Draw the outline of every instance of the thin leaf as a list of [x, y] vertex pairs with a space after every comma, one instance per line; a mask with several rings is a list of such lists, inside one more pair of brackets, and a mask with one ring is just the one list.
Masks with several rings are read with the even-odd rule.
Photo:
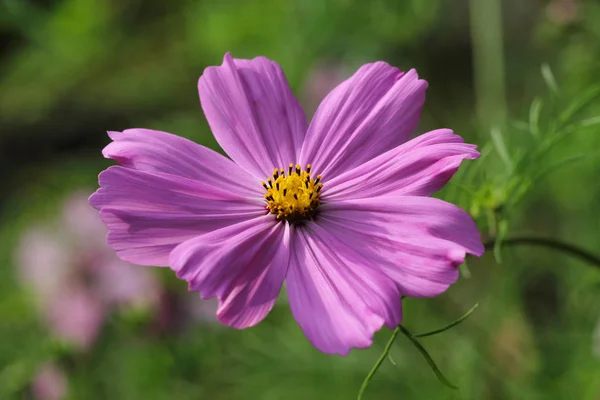
[[450, 181], [448, 184], [449, 187], [453, 187], [458, 189], [462, 192], [467, 195], [471, 198], [476, 197], [477, 193], [467, 186], [457, 183]]
[[544, 169], [533, 176], [532, 180], [537, 181], [545, 178], [549, 174], [564, 166], [568, 165], [575, 162], [587, 159], [591, 159], [599, 157], [600, 153], [596, 152], [597, 153], [586, 154], [582, 154], [564, 159], [552, 164]]
[[493, 249], [494, 257], [497, 263], [500, 264], [502, 263], [501, 249], [503, 240], [508, 230], [508, 222], [505, 220], [500, 220], [497, 225], [498, 229], [497, 234], [497, 238]]
[[516, 129], [519, 130], [526, 132], [527, 132], [530, 130], [530, 126], [528, 122], [518, 120], [514, 120], [510, 122], [510, 125]]
[[[506, 218], [516, 207], [530, 191], [534, 184], [534, 181], [530, 178], [522, 177], [515, 186], [508, 197], [508, 201], [504, 204], [503, 211], [504, 220], [500, 221], [499, 225], [502, 224], [499, 229], [507, 229], [508, 225], [508, 220]], [[502, 233], [502, 239], [503, 239], [506, 232]], [[499, 248], [495, 254], [499, 254]]]
[[421, 353], [426, 360], [429, 365], [432, 369], [439, 381], [448, 387], [454, 389], [458, 389], [458, 387], [451, 383], [442, 373], [437, 366], [432, 358], [424, 347], [406, 328], [401, 325], [397, 326], [403, 334], [410, 340]]
[[469, 268], [466, 259], [465, 260], [459, 267], [459, 270], [462, 277], [466, 279], [470, 279], [471, 277], [470, 269]]
[[575, 124], [574, 123], [575, 128], [581, 128], [588, 127], [600, 124], [600, 116], [596, 116], [598, 117], [594, 117], [583, 120]]
[[548, 87], [554, 94], [558, 94], [559, 90], [558, 85], [552, 72], [550, 67], [547, 63], [543, 63], [545, 64], [542, 64], [541, 69], [542, 76], [545, 82]]
[[477, 302], [475, 305], [464, 314], [460, 317], [448, 325], [443, 328], [432, 331], [425, 333], [413, 335], [415, 338], [419, 338], [436, 335], [450, 329], [466, 320], [475, 310], [479, 305]]
[[[505, 211], [511, 211], [529, 192], [534, 183], [544, 179], [550, 174], [561, 168], [573, 163], [589, 159], [594, 159], [600, 157], [600, 152], [593, 152], [595, 153], [582, 154], [566, 158], [550, 165], [532, 175], [525, 182], [520, 185], [520, 190], [514, 192], [511, 196], [509, 201], [505, 205]], [[495, 247], [494, 252], [496, 254], [500, 254], [499, 251]], [[540, 155], [538, 158], [542, 158]]]
[[364, 393], [370, 382], [383, 362], [388, 356], [392, 346], [401, 328], [400, 326], [397, 326], [392, 333], [392, 334], [385, 347], [383, 352], [378, 359], [365, 379], [362, 384], [360, 388], [358, 393], [357, 400], [361, 400]]
[[513, 171], [513, 165], [504, 141], [504, 139], [499, 128], [494, 126], [491, 130], [491, 137], [498, 154], [505, 165], [509, 171]]
[[562, 124], [566, 124], [570, 121], [582, 110], [590, 103], [596, 99], [600, 94], [600, 84], [598, 84], [593, 86], [589, 89], [577, 97], [559, 116], [559, 122]]
[[392, 357], [391, 353], [389, 353], [387, 357], [390, 362], [393, 366], [396, 366], [397, 365], [395, 361]]
[[537, 98], [532, 101], [529, 113], [529, 130], [532, 135], [537, 138], [540, 138], [539, 120], [542, 107], [543, 104], [541, 99]]

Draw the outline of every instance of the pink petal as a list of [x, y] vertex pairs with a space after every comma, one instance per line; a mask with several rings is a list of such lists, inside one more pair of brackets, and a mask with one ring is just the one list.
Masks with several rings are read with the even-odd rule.
[[85, 350], [91, 347], [97, 336], [105, 316], [105, 312], [100, 301], [90, 292], [83, 287], [71, 285], [66, 287], [57, 299], [46, 305], [48, 309], [47, 316], [50, 328], [58, 338], [73, 345], [80, 350]]
[[373, 334], [385, 324], [389, 327], [394, 327], [401, 322], [401, 306], [400, 295], [394, 283], [364, 257], [353, 249], [361, 243], [350, 241], [344, 241], [328, 232], [317, 224], [311, 224], [309, 228], [295, 228], [294, 235], [292, 258], [286, 282], [286, 286], [292, 313], [307, 337], [316, 348], [326, 353], [347, 354], [351, 348], [366, 348], [372, 344]]
[[161, 293], [159, 283], [152, 272], [148, 269], [138, 266], [125, 263], [112, 256], [116, 259], [95, 266], [95, 283], [100, 297], [108, 304], [113, 304], [129, 306], [136, 308], [151, 308], [158, 305]]
[[217, 316], [221, 322], [239, 329], [254, 326], [264, 318], [272, 308], [281, 289], [289, 263], [289, 228], [287, 224], [278, 223], [269, 215], [227, 227], [190, 240], [175, 248], [171, 254], [170, 263], [179, 278], [188, 281], [190, 290], [201, 292], [202, 299], [216, 296], [219, 300]]
[[[98, 212], [91, 207], [88, 201], [89, 195], [88, 191], [81, 190], [70, 194], [65, 200], [62, 207], [62, 211], [59, 222], [66, 240], [71, 247], [75, 247], [82, 252], [88, 251], [93, 252], [106, 247], [106, 235], [107, 231], [98, 214]], [[106, 249], [110, 252], [110, 248]]]
[[36, 299], [43, 305], [59, 295], [73, 271], [70, 261], [70, 249], [52, 229], [38, 227], [34, 227], [27, 230], [20, 240], [16, 255], [19, 268], [19, 275], [24, 285], [30, 288], [36, 295]]
[[476, 146], [464, 143], [462, 138], [448, 129], [441, 129], [424, 134], [389, 151], [367, 162], [328, 181], [323, 194], [323, 201], [365, 198], [387, 195], [405, 195], [430, 196], [444, 186], [457, 170], [463, 159], [474, 159], [479, 157], [479, 153], [475, 150]]
[[243, 195], [262, 195], [263, 191], [259, 181], [239, 167], [232, 161], [210, 149], [178, 136], [163, 132], [145, 129], [130, 129], [122, 132], [108, 132], [113, 142], [104, 148], [103, 155], [107, 158], [112, 158], [123, 166], [143, 171], [165, 173], [203, 182], [208, 185], [222, 188]]
[[459, 273], [457, 268], [463, 261], [467, 252], [481, 257], [484, 250], [477, 227], [470, 216], [460, 208], [435, 198], [406, 196], [390, 196], [365, 199], [341, 201], [323, 205], [318, 223], [342, 241], [357, 244], [357, 250], [395, 281], [403, 295], [415, 297], [428, 297], [435, 296], [443, 292], [458, 279]]
[[325, 179], [336, 176], [365, 162], [406, 141], [418, 123], [421, 108], [424, 102], [427, 83], [418, 79], [416, 71], [412, 70], [405, 74], [383, 61], [363, 66], [350, 78], [338, 86], [321, 103], [310, 124], [300, 158], [300, 164], [311, 163], [315, 171], [323, 175]]
[[32, 385], [32, 389], [35, 399], [40, 400], [61, 400], [67, 398], [68, 388], [68, 384], [66, 375], [55, 363], [45, 363], [38, 369]]
[[202, 234], [233, 224], [265, 214], [264, 204], [261, 198], [247, 198], [239, 194], [209, 184], [159, 172], [148, 172], [117, 166], [113, 166], [101, 173], [99, 179], [101, 188], [91, 196], [90, 203], [100, 211], [100, 216], [109, 229], [108, 243], [122, 260], [136, 264], [164, 266], [168, 265], [169, 252], [182, 242]]
[[258, 57], [251, 60], [234, 59], [227, 52], [221, 66], [206, 68], [198, 83], [201, 104], [209, 124], [217, 141], [228, 155], [237, 163], [258, 178], [263, 179], [271, 176], [274, 168], [285, 168], [291, 163], [296, 163], [299, 150], [306, 131], [306, 118], [300, 105], [292, 93], [281, 67], [276, 63], [264, 57]]

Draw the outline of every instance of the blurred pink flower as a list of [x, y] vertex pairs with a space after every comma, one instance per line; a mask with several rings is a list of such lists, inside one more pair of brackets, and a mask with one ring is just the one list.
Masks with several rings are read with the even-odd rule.
[[64, 250], [61, 241], [48, 230], [41, 227], [33, 227], [26, 232], [21, 239], [17, 254], [21, 280], [26, 283], [37, 292], [38, 298], [44, 304], [43, 300], [56, 297], [60, 293], [64, 281], [68, 279], [70, 273], [69, 262], [69, 256]]
[[67, 342], [74, 344], [77, 349], [87, 349], [92, 345], [96, 338], [103, 321], [106, 313], [100, 299], [91, 291], [86, 288], [78, 286], [66, 286], [59, 295], [47, 304], [46, 317], [49, 324], [57, 336]]
[[71, 344], [78, 349], [87, 349], [93, 344], [108, 312], [115, 306], [150, 308], [157, 305], [160, 297], [160, 287], [151, 271], [139, 266], [134, 266], [119, 260], [105, 242], [107, 230], [97, 214], [89, 205], [86, 193], [76, 193], [67, 198], [60, 215], [48, 224], [32, 227], [23, 235], [17, 254], [20, 275], [22, 282], [36, 294], [35, 299], [41, 314], [50, 329], [58, 338]]
[[41, 366], [37, 373], [32, 386], [33, 397], [39, 400], [60, 400], [66, 398], [68, 390], [67, 380], [63, 372], [55, 365], [51, 363], [46, 363]]
[[328, 64], [322, 63], [313, 68], [305, 79], [305, 83], [302, 89], [303, 104], [305, 104], [305, 110], [308, 115], [312, 115], [326, 95], [345, 79], [349, 73], [341, 63], [330, 63]]
[[159, 332], [168, 331], [170, 332], [183, 330], [193, 325], [213, 324], [220, 326], [220, 324], [215, 324], [217, 322], [216, 314], [218, 306], [216, 299], [208, 299], [202, 300], [198, 294], [193, 292], [177, 293], [168, 293], [164, 292], [160, 305], [160, 310], [155, 327]]
[[159, 300], [159, 292], [158, 285], [153, 275], [139, 266], [128, 264], [116, 259], [111, 262], [106, 263], [102, 268], [97, 269], [96, 274], [96, 283], [104, 298], [109, 303], [120, 305], [124, 305], [139, 308], [145, 308], [156, 304]]
[[580, 5], [578, 0], [554, 0], [546, 7], [546, 12], [549, 19], [553, 22], [557, 24], [565, 25], [575, 21], [579, 17], [580, 9]]

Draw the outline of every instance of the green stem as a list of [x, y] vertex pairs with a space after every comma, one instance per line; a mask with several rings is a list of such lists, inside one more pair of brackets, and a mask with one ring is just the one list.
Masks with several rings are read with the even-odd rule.
[[503, 36], [501, 0], [469, 0], [470, 20], [476, 99], [476, 107], [479, 120], [483, 127], [488, 129], [502, 124], [506, 115], [505, 82], [503, 47]]
[[[590, 264], [596, 267], [600, 268], [600, 257], [572, 244], [566, 243], [555, 239], [539, 237], [519, 236], [513, 236], [513, 237], [502, 239], [502, 246], [515, 246], [524, 245], [539, 246], [561, 251]], [[493, 249], [496, 241], [495, 239], [489, 239], [484, 245], [486, 249]]]
[[387, 343], [383, 352], [363, 382], [358, 393], [357, 399], [361, 400], [364, 393], [370, 382], [385, 359], [386, 359], [397, 336], [400, 331], [400, 325], [394, 329], [390, 338]]

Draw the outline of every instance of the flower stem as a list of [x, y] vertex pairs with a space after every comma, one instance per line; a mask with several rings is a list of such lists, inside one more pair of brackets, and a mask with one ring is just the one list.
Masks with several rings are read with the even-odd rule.
[[[586, 250], [572, 244], [566, 243], [556, 239], [539, 237], [521, 236], [513, 236], [513, 237], [502, 239], [502, 246], [515, 246], [524, 245], [539, 246], [561, 251], [596, 267], [600, 268], [600, 257]], [[494, 237], [485, 243], [484, 245], [486, 249], [490, 249], [494, 248], [496, 241]]]
[[357, 400], [361, 400], [364, 393], [370, 382], [385, 359], [386, 359], [397, 336], [400, 331], [400, 325], [398, 325], [393, 331], [391, 336], [387, 343], [383, 352], [380, 356], [363, 382], [358, 393]]
[[502, 13], [502, 0], [469, 0], [471, 39], [472, 43], [476, 102], [476, 108], [480, 124], [485, 128], [491, 128], [502, 124], [506, 116], [505, 82]]

